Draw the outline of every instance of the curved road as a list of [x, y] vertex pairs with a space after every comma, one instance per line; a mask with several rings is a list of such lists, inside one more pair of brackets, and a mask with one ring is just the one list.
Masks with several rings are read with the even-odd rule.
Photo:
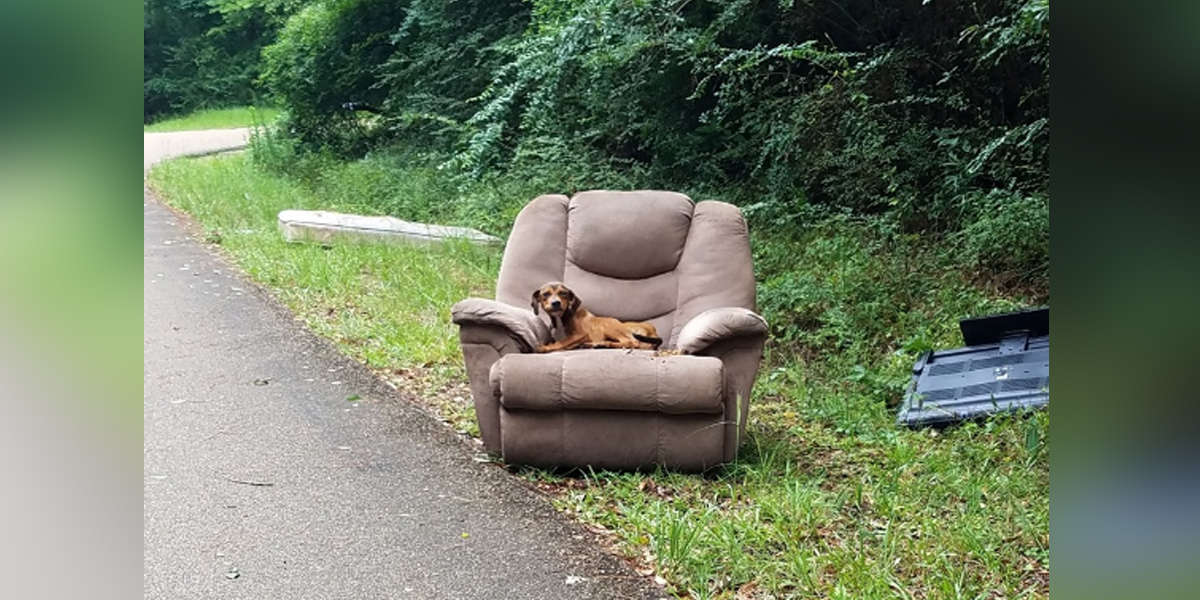
[[144, 133], [144, 171], [148, 170], [154, 163], [173, 157], [208, 153], [243, 148], [248, 144], [250, 128], [233, 128], [227, 129], [169, 132]]
[[[494, 465], [476, 462], [473, 448], [358, 365], [304, 329], [288, 312], [189, 234], [189, 222], [156, 201], [148, 190], [144, 192], [144, 595], [148, 598], [658, 598], [663, 591], [599, 548], [593, 536], [552, 509], [546, 500]], [[244, 144], [245, 130], [145, 134], [145, 167], [172, 155], [210, 152]]]

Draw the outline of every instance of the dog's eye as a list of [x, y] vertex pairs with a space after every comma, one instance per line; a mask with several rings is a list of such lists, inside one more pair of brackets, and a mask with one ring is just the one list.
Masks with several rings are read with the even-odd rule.
[[563, 297], [565, 298], [569, 298], [573, 295], [570, 291], [564, 290], [559, 294]]

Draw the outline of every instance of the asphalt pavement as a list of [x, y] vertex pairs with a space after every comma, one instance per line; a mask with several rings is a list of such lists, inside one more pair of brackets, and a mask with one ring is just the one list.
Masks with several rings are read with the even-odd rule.
[[144, 133], [144, 171], [149, 169], [154, 163], [171, 157], [202, 154], [242, 148], [248, 144], [251, 128], [230, 128], [224, 129], [189, 131]]

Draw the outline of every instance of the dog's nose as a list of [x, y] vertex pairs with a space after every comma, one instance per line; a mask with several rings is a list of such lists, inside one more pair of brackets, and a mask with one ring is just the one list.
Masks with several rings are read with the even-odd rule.
[[561, 307], [561, 303], [559, 300], [556, 299], [551, 302], [551, 307], [556, 309]]

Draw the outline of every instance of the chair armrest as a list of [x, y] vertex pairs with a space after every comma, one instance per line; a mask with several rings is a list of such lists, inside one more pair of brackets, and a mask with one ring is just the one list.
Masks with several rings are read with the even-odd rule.
[[547, 325], [529, 310], [519, 308], [493, 300], [480, 298], [469, 298], [456, 303], [451, 309], [452, 321], [461, 327], [472, 325], [498, 327], [507, 331], [531, 351], [540, 345], [549, 342], [552, 338]]
[[689, 320], [679, 332], [676, 348], [684, 354], [695, 354], [718, 342], [741, 336], [765, 336], [767, 332], [767, 323], [761, 316], [747, 309], [738, 307], [725, 307], [706, 310]]

